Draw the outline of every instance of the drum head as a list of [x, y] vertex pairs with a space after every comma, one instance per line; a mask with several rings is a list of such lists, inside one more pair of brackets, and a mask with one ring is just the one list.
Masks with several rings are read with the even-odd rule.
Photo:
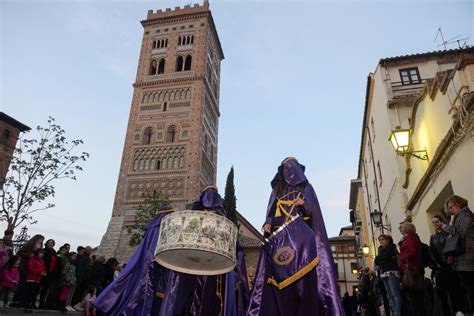
[[161, 265], [172, 270], [189, 274], [198, 275], [218, 275], [226, 273], [233, 270], [235, 266], [234, 262], [228, 258], [221, 255], [206, 251], [191, 249], [181, 249], [177, 250], [170, 250], [159, 253], [154, 259]]
[[155, 253], [157, 262], [163, 266], [172, 270], [185, 273], [197, 275], [217, 275], [229, 272], [235, 267], [236, 255], [237, 229], [234, 223], [222, 216], [214, 213], [201, 211], [186, 211], [177, 212], [170, 214], [163, 218], [160, 225], [160, 231], [158, 243]]

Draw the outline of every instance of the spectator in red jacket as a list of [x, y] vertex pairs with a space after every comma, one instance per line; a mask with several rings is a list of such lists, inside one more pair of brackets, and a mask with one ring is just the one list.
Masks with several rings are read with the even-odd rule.
[[27, 268], [27, 276], [26, 280], [27, 290], [26, 299], [23, 305], [27, 308], [36, 308], [35, 303], [38, 293], [40, 285], [40, 281], [43, 275], [45, 275], [46, 271], [43, 259], [44, 253], [44, 249], [40, 248], [35, 250], [32, 256], [29, 258]]
[[422, 266], [419, 257], [421, 246], [419, 239], [416, 233], [416, 228], [413, 224], [409, 222], [402, 223], [401, 229], [403, 236], [401, 243], [400, 250], [400, 257], [399, 255], [400, 263], [400, 271], [403, 273], [407, 268], [411, 268], [419, 270], [423, 267]]
[[3, 297], [4, 307], [7, 307], [9, 295], [10, 290], [16, 287], [18, 283], [19, 279], [19, 275], [18, 268], [21, 258], [16, 255], [10, 257], [0, 274], [0, 288], [1, 286], [0, 297], [4, 296]]
[[416, 232], [416, 228], [411, 222], [404, 222], [400, 227], [403, 237], [400, 243], [400, 270], [403, 275], [402, 278], [402, 285], [405, 292], [406, 293], [408, 313], [415, 316], [421, 315], [425, 315], [424, 304], [419, 302], [424, 302], [423, 281], [423, 267], [420, 260], [421, 244], [420, 240]]

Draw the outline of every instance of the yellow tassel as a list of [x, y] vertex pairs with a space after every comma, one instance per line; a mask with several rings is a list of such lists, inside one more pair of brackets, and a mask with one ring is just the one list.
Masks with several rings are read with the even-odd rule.
[[320, 260], [318, 258], [313, 259], [310, 263], [294, 274], [288, 278], [283, 281], [279, 283], [273, 278], [271, 277], [268, 278], [267, 283], [273, 285], [279, 289], [281, 290], [282, 289], [290, 285], [295, 282], [301, 278], [319, 264]]
[[282, 212], [284, 213], [286, 217], [290, 217], [291, 214], [289, 213], [285, 210], [285, 206], [291, 206], [293, 205], [295, 200], [284, 200], [278, 199], [276, 207], [275, 216], [276, 217], [280, 217]]
[[160, 292], [155, 292], [155, 296], [161, 299], [165, 298], [164, 297], [164, 294]]

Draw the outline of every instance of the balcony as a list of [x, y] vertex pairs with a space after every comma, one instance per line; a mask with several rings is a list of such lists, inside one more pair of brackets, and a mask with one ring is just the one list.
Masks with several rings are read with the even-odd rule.
[[155, 75], [147, 76], [144, 78], [144, 82], [149, 82], [153, 81], [162, 80], [176, 79], [192, 77], [195, 75], [194, 71], [182, 71], [178, 72], [172, 72], [174, 73]]
[[423, 91], [427, 79], [422, 79], [420, 83], [412, 84], [402, 84], [402, 82], [391, 82], [391, 86], [392, 94], [391, 98], [389, 97], [388, 105], [390, 106], [396, 103], [405, 102], [411, 102], [415, 98]]
[[166, 53], [167, 49], [167, 47], [161, 47], [163, 48], [158, 48], [152, 49], [152, 55], [162, 54]]

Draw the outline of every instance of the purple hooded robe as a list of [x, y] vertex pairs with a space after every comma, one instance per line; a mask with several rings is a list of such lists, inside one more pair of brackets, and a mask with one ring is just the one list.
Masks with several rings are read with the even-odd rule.
[[155, 250], [158, 242], [161, 220], [165, 216], [173, 211], [170, 206], [165, 206], [160, 210], [160, 214], [156, 217], [146, 226], [143, 239], [124, 269], [114, 281], [109, 284], [93, 302], [92, 304], [105, 315], [143, 316], [150, 315], [153, 305], [155, 310], [159, 308], [160, 302], [167, 283], [168, 275], [168, 270], [160, 266], [153, 261], [155, 254]]
[[[311, 252], [317, 254], [319, 264], [284, 288], [280, 289], [269, 282], [275, 264], [272, 257], [262, 247], [255, 277], [247, 315], [252, 316], [282, 316], [291, 315], [312, 316], [316, 315], [333, 316], [344, 316], [337, 284], [335, 266], [319, 204], [314, 190], [307, 180], [304, 174], [305, 167], [294, 158], [286, 158], [278, 169], [278, 173], [272, 181], [273, 190], [269, 202], [265, 224], [270, 224], [273, 230], [285, 223], [285, 212], [289, 213], [293, 212], [293, 216], [299, 213], [305, 220], [314, 233], [295, 237], [299, 238], [315, 238], [315, 249], [295, 249], [301, 257]], [[283, 200], [282, 196], [286, 196], [290, 199], [302, 198], [305, 203], [304, 207], [291, 207], [278, 202]], [[279, 185], [280, 196], [276, 196], [276, 192]]]
[[[225, 274], [216, 276], [199, 276], [171, 271], [168, 284], [160, 310], [160, 316], [183, 315], [188, 315], [188, 311], [192, 316], [244, 316], [247, 309], [249, 297], [247, 274], [244, 258], [243, 249], [237, 245], [237, 262], [234, 270]], [[199, 198], [191, 207], [196, 210], [209, 210], [225, 216], [226, 214], [222, 206], [222, 199], [215, 186], [209, 186], [204, 189]]]

